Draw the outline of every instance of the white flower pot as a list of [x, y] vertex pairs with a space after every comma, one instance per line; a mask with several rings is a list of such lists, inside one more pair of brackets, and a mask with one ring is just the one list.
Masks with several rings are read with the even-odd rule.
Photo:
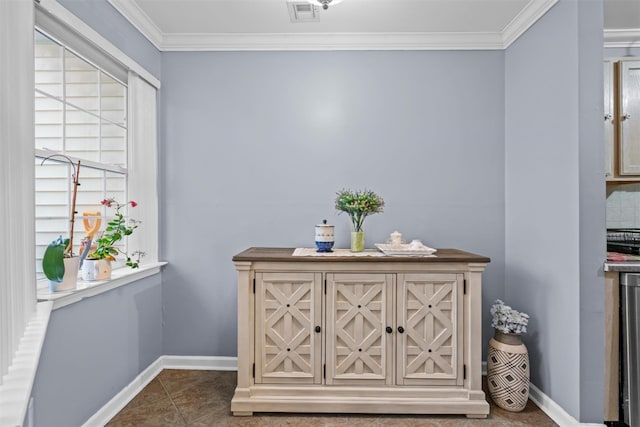
[[112, 269], [111, 262], [107, 260], [103, 259], [99, 260], [84, 259], [81, 271], [82, 275], [82, 279], [85, 281], [108, 280], [111, 278], [111, 273]]
[[62, 292], [76, 289], [80, 258], [76, 256], [69, 258], [64, 258], [63, 261], [65, 270], [62, 282], [49, 281], [49, 290], [52, 292]]

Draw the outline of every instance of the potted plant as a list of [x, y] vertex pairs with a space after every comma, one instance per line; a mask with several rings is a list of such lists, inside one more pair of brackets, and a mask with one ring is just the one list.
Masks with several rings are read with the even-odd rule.
[[364, 240], [363, 223], [366, 217], [373, 214], [383, 212], [384, 200], [371, 190], [354, 191], [343, 189], [336, 194], [335, 207], [338, 213], [345, 212], [350, 216], [352, 229], [351, 234], [351, 252], [360, 252], [364, 250]]
[[95, 241], [96, 245], [95, 249], [89, 253], [83, 263], [82, 270], [82, 276], [84, 280], [105, 280], [110, 278], [111, 272], [111, 262], [115, 260], [117, 255], [121, 254], [126, 256], [125, 264], [133, 269], [139, 267], [139, 259], [134, 261], [129, 254], [116, 246], [119, 241], [132, 234], [135, 229], [139, 227], [139, 221], [125, 217], [121, 210], [129, 204], [133, 209], [138, 205], [134, 200], [124, 203], [119, 203], [113, 198], [105, 199], [100, 202], [103, 206], [110, 207], [115, 207], [115, 217], [108, 222], [105, 229], [99, 238]]
[[522, 334], [526, 333], [529, 319], [528, 315], [513, 309], [498, 298], [491, 307], [492, 321], [491, 325], [495, 330], [495, 334], [489, 343], [487, 358], [487, 379], [489, 391], [494, 402], [500, 407], [507, 410], [516, 412], [524, 410], [528, 399], [530, 371], [528, 351], [522, 340]]
[[44, 253], [42, 262], [43, 272], [49, 281], [49, 288], [51, 292], [55, 292], [72, 290], [76, 288], [80, 258], [73, 253], [73, 245], [77, 190], [79, 184], [80, 161], [75, 164], [66, 156], [57, 154], [44, 158], [41, 165], [47, 160], [56, 156], [64, 157], [71, 165], [73, 169], [72, 178], [73, 187], [70, 216], [69, 238], [65, 239], [60, 236], [55, 240], [49, 244]]

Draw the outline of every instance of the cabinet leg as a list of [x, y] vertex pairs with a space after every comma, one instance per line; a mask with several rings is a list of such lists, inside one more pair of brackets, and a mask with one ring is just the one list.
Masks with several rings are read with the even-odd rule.
[[245, 411], [236, 411], [232, 413], [234, 414], [232, 415], [237, 416], [253, 416], [253, 412]]
[[472, 419], [483, 419], [487, 418], [487, 414], [466, 414], [466, 417]]

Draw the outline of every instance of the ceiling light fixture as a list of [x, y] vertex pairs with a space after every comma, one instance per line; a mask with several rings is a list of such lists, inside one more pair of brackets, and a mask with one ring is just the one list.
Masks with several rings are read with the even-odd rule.
[[311, 0], [311, 3], [317, 4], [322, 6], [323, 9], [326, 10], [328, 9], [329, 5], [335, 5], [341, 2], [343, 0]]

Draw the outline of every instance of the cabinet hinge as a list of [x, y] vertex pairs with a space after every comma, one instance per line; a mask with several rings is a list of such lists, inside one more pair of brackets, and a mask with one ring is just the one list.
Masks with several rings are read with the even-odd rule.
[[463, 380], [466, 379], [466, 364], [464, 364], [463, 367]]
[[323, 378], [326, 379], [326, 364], [324, 364], [323, 367]]
[[463, 279], [463, 294], [465, 294], [466, 296], [467, 290], [467, 283], [466, 279]]
[[253, 294], [255, 294], [256, 290], [256, 280], [254, 276], [253, 281]]
[[255, 378], [255, 363], [253, 363], [252, 368], [252, 377]]

